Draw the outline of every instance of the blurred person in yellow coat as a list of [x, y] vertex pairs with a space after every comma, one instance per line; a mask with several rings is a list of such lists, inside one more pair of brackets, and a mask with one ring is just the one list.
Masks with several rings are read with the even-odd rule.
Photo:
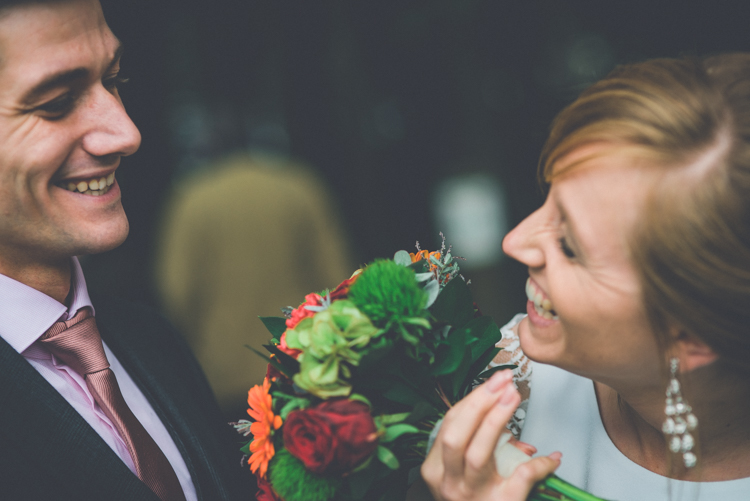
[[158, 287], [168, 316], [181, 328], [204, 370], [225, 413], [234, 419], [241, 414], [250, 386], [261, 383], [266, 371], [266, 362], [244, 346], [260, 349], [271, 338], [258, 316], [281, 316], [280, 307], [299, 305], [307, 294], [335, 286], [350, 275], [354, 269], [333, 203], [322, 182], [308, 167], [281, 157], [239, 153], [221, 160], [177, 185], [165, 212], [158, 248], [155, 273]]

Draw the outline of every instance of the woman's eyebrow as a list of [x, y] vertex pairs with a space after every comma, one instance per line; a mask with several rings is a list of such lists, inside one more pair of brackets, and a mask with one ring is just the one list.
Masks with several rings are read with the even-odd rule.
[[581, 250], [580, 240], [577, 236], [576, 225], [574, 221], [569, 216], [569, 214], [561, 200], [556, 195], [553, 195], [553, 199], [561, 217], [561, 222], [564, 222], [568, 230], [566, 235], [569, 239], [574, 247]]

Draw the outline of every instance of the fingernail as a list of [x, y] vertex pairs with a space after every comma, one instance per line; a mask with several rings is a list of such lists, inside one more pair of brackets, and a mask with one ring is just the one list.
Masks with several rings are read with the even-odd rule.
[[562, 453], [558, 451], [550, 454], [548, 457], [554, 460], [559, 461], [561, 460], [562, 454]]
[[504, 406], [510, 405], [513, 401], [515, 397], [516, 392], [512, 388], [508, 387], [500, 399], [499, 404], [500, 405], [506, 405]]
[[483, 386], [485, 389], [491, 393], [496, 393], [509, 382], [512, 377], [511, 371], [502, 371], [494, 374]]

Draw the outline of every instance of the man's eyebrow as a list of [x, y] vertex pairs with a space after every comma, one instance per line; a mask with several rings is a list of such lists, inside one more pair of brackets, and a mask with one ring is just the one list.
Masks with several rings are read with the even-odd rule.
[[107, 68], [107, 71], [109, 71], [118, 64], [122, 56], [124, 51], [124, 47], [122, 43], [118, 39], [118, 44], [110, 63]]
[[[68, 85], [74, 82], [82, 80], [88, 77], [90, 72], [89, 69], [81, 67], [63, 71], [49, 75], [23, 95], [20, 102], [25, 105], [31, 105], [41, 96], [52, 89]], [[124, 49], [122, 44], [119, 42], [112, 59], [107, 68], [107, 73], [118, 64]]]

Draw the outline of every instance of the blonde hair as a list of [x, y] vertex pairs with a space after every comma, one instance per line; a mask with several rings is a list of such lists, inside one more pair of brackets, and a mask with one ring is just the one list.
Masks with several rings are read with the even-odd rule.
[[562, 173], [552, 169], [556, 161], [578, 147], [593, 142], [611, 143], [615, 154], [625, 153], [645, 158], [664, 172], [663, 180], [650, 192], [643, 216], [630, 240], [632, 256], [640, 276], [644, 303], [662, 348], [669, 345], [666, 326], [674, 323], [706, 342], [728, 365], [750, 373], [750, 54], [728, 54], [702, 59], [660, 59], [618, 67], [603, 80], [593, 85], [556, 117], [540, 158], [540, 173], [548, 182]]

